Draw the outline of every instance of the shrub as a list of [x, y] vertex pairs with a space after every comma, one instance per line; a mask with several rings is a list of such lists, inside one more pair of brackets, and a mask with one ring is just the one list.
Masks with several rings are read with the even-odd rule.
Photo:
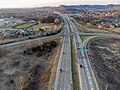
[[51, 48], [48, 48], [47, 51], [50, 52], [51, 52]]
[[43, 51], [43, 47], [39, 45], [37, 45], [36, 48], [36, 52], [39, 51]]
[[31, 48], [32, 52], [36, 52], [37, 51], [36, 47], [33, 47]]
[[32, 77], [28, 76], [27, 79], [26, 77], [23, 83], [23, 89], [21, 90], [27, 90], [27, 87], [28, 89], [32, 81]]
[[44, 29], [40, 28], [39, 29], [40, 32], [44, 32]]
[[56, 47], [57, 45], [58, 44], [54, 41], [51, 41], [51, 45], [52, 47]]
[[53, 16], [48, 16], [46, 17], [45, 17], [41, 19], [41, 23], [54, 23], [55, 17]]
[[39, 67], [41, 66], [39, 65], [37, 65], [33, 67], [30, 71], [31, 75], [33, 76], [37, 75]]
[[49, 47], [51, 47], [51, 43], [50, 42], [46, 42], [44, 46], [48, 48]]
[[23, 55], [29, 55], [33, 54], [33, 53], [32, 49], [28, 49], [27, 47], [27, 49], [23, 51]]
[[45, 54], [47, 53], [45, 52], [51, 52], [52, 48], [56, 47], [57, 46], [57, 42], [55, 41], [48, 41], [46, 42], [40, 43], [36, 46], [34, 46], [30, 48], [30, 46], [26, 48], [23, 52], [23, 55], [30, 55], [34, 53], [36, 53], [36, 56], [39, 57]]
[[0, 57], [2, 57], [6, 55], [9, 51], [8, 50], [4, 48], [0, 48]]
[[38, 57], [42, 56], [42, 52], [38, 51], [37, 50], [36, 56]]

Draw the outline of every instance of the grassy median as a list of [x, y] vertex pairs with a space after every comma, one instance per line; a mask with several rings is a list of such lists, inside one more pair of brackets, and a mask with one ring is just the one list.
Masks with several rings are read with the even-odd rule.
[[80, 35], [80, 37], [83, 42], [89, 38], [90, 37], [92, 36], [84, 36]]
[[73, 40], [73, 36], [70, 37], [71, 43], [71, 60], [72, 72], [73, 86], [73, 90], [80, 90], [80, 86], [79, 79], [78, 70], [76, 62], [77, 60], [76, 61], [75, 49]]

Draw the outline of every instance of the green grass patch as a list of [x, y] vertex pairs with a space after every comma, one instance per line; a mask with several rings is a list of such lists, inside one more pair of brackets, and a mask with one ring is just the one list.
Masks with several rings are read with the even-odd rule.
[[12, 28], [13, 25], [8, 25], [6, 26], [4, 27], [6, 28]]
[[78, 23], [84, 26], [85, 26], [85, 22], [81, 21], [78, 21]]
[[83, 42], [89, 38], [90, 37], [92, 36], [84, 36], [80, 35], [80, 37]]
[[45, 27], [49, 27], [54, 28], [56, 26], [54, 25], [50, 23], [51, 24], [47, 23], [40, 23], [37, 25], [35, 25], [29, 28], [33, 28], [35, 30], [39, 31], [40, 28]]
[[19, 28], [17, 29], [23, 28], [27, 28], [35, 24], [36, 23], [27, 23], [20, 25], [14, 28]]
[[79, 79], [78, 71], [76, 62], [75, 49], [73, 40], [73, 36], [70, 37], [71, 43], [71, 62], [72, 70], [72, 74], [73, 86], [73, 90], [80, 90], [80, 86]]
[[32, 77], [28, 76], [29, 77], [26, 77], [24, 81], [22, 90], [27, 90], [30, 85], [32, 82]]

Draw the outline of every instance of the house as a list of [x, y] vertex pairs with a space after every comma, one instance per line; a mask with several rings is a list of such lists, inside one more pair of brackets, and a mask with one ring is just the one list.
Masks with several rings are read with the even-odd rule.
[[18, 36], [15, 31], [11, 30], [6, 30], [2, 33], [4, 38], [8, 38], [17, 37]]
[[29, 23], [35, 23], [35, 20], [30, 20]]
[[46, 26], [41, 28], [45, 31], [53, 30], [52, 29], [52, 28], [48, 26]]
[[102, 24], [98, 24], [98, 28], [100, 29], [104, 27], [103, 26]]
[[108, 28], [110, 27], [110, 22], [105, 22], [105, 25], [104, 26]]

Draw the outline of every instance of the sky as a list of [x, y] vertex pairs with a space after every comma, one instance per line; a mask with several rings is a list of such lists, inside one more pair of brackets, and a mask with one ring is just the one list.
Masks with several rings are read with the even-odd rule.
[[0, 0], [0, 8], [17, 8], [32, 7], [37, 7], [48, 6], [52, 6], [67, 5], [80, 5], [83, 4], [81, 5], [86, 4], [90, 4], [91, 5], [98, 4], [102, 5], [100, 4], [120, 4], [120, 0]]

